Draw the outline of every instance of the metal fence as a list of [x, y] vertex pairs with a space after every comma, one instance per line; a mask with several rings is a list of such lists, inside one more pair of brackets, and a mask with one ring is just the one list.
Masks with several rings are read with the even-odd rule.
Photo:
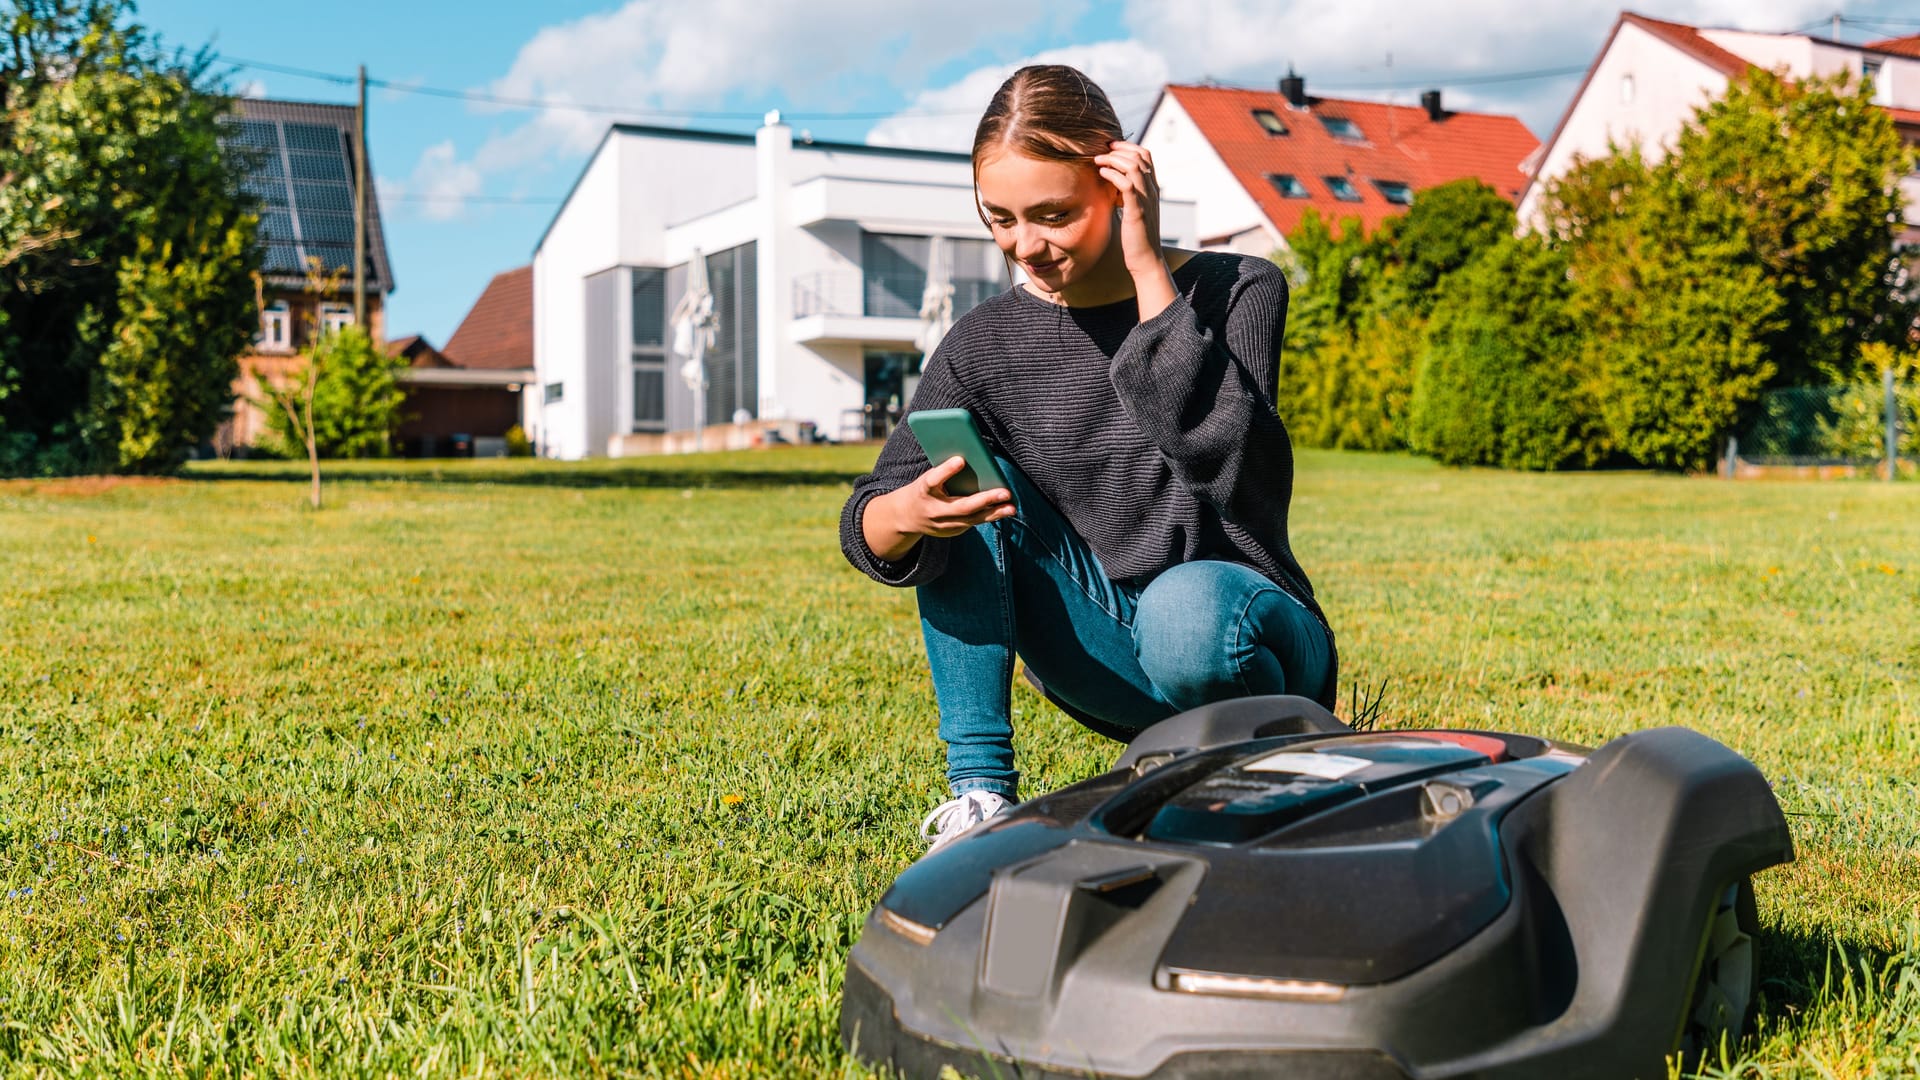
[[1853, 384], [1800, 387], [1772, 391], [1763, 396], [1756, 416], [1729, 446], [1729, 464], [1882, 467], [1891, 455], [1905, 462], [1920, 461], [1920, 382], [1897, 382], [1890, 379], [1878, 384]]

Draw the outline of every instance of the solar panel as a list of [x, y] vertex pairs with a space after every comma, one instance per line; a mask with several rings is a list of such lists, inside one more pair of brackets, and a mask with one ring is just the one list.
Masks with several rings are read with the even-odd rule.
[[332, 126], [288, 121], [282, 124], [286, 145], [289, 150], [338, 154], [344, 154], [340, 131]]
[[[241, 188], [261, 201], [262, 270], [278, 277], [300, 277], [308, 272], [310, 258], [318, 261], [323, 273], [350, 272], [354, 259], [354, 201], [348, 133], [337, 125], [281, 119], [230, 119], [222, 138], [247, 165]], [[370, 236], [366, 271], [371, 280], [379, 281], [380, 263], [374, 250], [376, 237]]]
[[353, 214], [310, 210], [302, 208], [298, 214], [301, 240], [309, 247], [319, 244], [345, 244], [351, 246], [354, 239]]
[[336, 153], [331, 155], [305, 152], [290, 152], [289, 157], [293, 178], [301, 180], [312, 180], [350, 183], [344, 154]]
[[243, 120], [237, 124], [233, 137], [240, 143], [251, 146], [276, 150], [280, 147], [277, 125], [271, 121]]
[[242, 178], [240, 187], [244, 193], [257, 198], [270, 205], [284, 205], [287, 197], [285, 184], [276, 179], [263, 177], [255, 173]]
[[352, 213], [353, 203], [351, 188], [343, 184], [294, 181], [293, 186], [295, 204], [303, 214], [309, 211], [338, 211]]
[[262, 268], [264, 272], [276, 274], [297, 274], [303, 271], [296, 248], [289, 242], [288, 244], [268, 244], [263, 254]]

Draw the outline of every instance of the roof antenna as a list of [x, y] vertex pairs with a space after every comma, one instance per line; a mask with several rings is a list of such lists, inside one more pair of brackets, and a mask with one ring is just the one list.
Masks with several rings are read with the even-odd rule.
[[1389, 119], [1389, 136], [1390, 144], [1397, 144], [1397, 111], [1395, 107], [1395, 99], [1397, 88], [1394, 84], [1392, 73], [1393, 65], [1393, 54], [1390, 49], [1385, 56], [1386, 80], [1388, 87], [1387, 111]]

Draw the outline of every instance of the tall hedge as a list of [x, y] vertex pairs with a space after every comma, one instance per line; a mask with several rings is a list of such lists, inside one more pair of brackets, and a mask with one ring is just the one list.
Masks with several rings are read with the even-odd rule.
[[1588, 397], [1594, 388], [1582, 379], [1577, 336], [1568, 303], [1571, 291], [1566, 253], [1534, 236], [1501, 238], [1442, 286], [1418, 369], [1411, 403], [1410, 440], [1415, 449], [1450, 464], [1548, 470], [1574, 464], [1592, 464], [1606, 456], [1610, 445]]

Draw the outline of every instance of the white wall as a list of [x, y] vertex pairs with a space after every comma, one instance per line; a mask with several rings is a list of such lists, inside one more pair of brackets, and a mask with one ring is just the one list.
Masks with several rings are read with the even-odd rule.
[[[1652, 160], [1660, 158], [1694, 109], [1725, 92], [1728, 80], [1720, 72], [1631, 23], [1622, 23], [1604, 55], [1600, 58], [1582, 94], [1573, 104], [1554, 143], [1545, 150], [1535, 182], [1530, 185], [1518, 209], [1522, 225], [1537, 225], [1546, 181], [1568, 173], [1577, 157], [1592, 159], [1606, 155], [1611, 144], [1639, 146]], [[1631, 77], [1633, 88], [1630, 100], [1623, 100], [1622, 81]]]
[[1235, 177], [1215, 149], [1172, 94], [1165, 94], [1142, 134], [1139, 143], [1153, 155], [1164, 199], [1189, 201], [1193, 207], [1185, 246], [1197, 246], [1200, 239], [1237, 234], [1259, 227], [1266, 241], [1254, 244], [1262, 256], [1286, 245], [1243, 184]]
[[[572, 196], [556, 217], [534, 257], [534, 361], [538, 382], [530, 390], [528, 434], [539, 451], [549, 456], [572, 459], [596, 452], [588, 442], [585, 322], [585, 278], [619, 262], [618, 233], [607, 225], [619, 214], [619, 156], [610, 141], [590, 160]], [[561, 382], [565, 394], [560, 402], [548, 404], [543, 400], [545, 384]]]

